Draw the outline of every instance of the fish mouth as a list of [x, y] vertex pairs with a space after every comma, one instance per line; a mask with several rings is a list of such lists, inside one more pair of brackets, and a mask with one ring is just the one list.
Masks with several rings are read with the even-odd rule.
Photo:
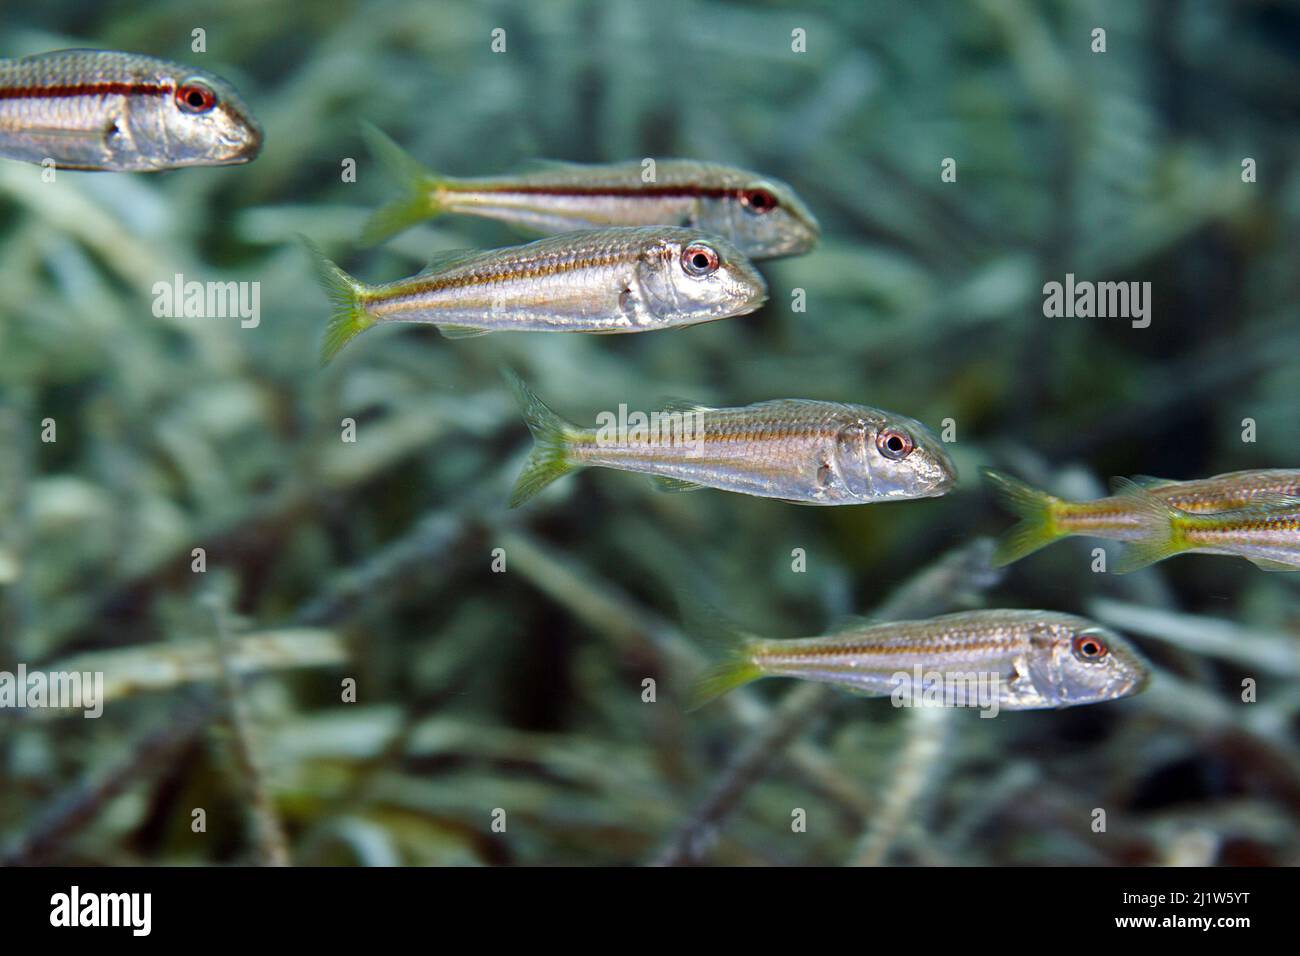
[[262, 149], [264, 141], [264, 134], [259, 124], [245, 117], [239, 117], [243, 133], [242, 137], [226, 155], [221, 158], [220, 165], [236, 165], [248, 163], [257, 158]]
[[1131, 674], [1128, 679], [1123, 685], [1123, 689], [1120, 695], [1124, 697], [1135, 695], [1147, 689], [1151, 682], [1152, 676], [1150, 671], [1144, 670]]
[[930, 485], [927, 497], [940, 497], [944, 496], [950, 492], [956, 483], [956, 475], [944, 475]]
[[765, 284], [757, 287], [742, 291], [741, 298], [742, 314], [749, 313], [757, 310], [765, 304], [768, 298], [768, 292]]
[[933, 470], [929, 484], [927, 497], [939, 497], [948, 493], [956, 484], [959, 477], [957, 469], [950, 458], [942, 448], [934, 448], [932, 452], [934, 459]]
[[765, 304], [768, 299], [768, 286], [762, 275], [751, 265], [739, 270], [732, 283], [731, 294], [733, 314], [745, 314], [755, 311]]
[[791, 243], [793, 250], [790, 254], [802, 254], [811, 250], [820, 241], [821, 231], [820, 224], [811, 213], [802, 209], [797, 215], [797, 220], [803, 228], [800, 234], [795, 237]]
[[794, 231], [779, 239], [745, 245], [741, 247], [745, 254], [756, 259], [774, 259], [792, 257], [806, 254], [816, 246], [820, 234], [814, 223], [813, 228], [809, 231], [802, 229]]
[[247, 135], [243, 145], [234, 156], [232, 162], [237, 163], [247, 163], [255, 159], [261, 152], [264, 141], [264, 134], [260, 127], [249, 125]]
[[800, 205], [789, 208], [794, 227], [783, 242], [777, 243], [767, 257], [785, 257], [805, 254], [813, 249], [819, 242], [821, 235], [821, 226], [809, 209]]

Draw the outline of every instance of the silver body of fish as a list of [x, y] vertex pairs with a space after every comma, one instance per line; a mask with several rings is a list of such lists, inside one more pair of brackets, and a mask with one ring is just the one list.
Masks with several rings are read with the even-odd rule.
[[417, 276], [377, 285], [362, 283], [318, 255], [317, 262], [323, 284], [337, 307], [325, 340], [324, 353], [326, 360], [355, 335], [376, 323], [411, 322], [436, 325], [448, 337], [464, 337], [496, 331], [540, 331], [606, 333], [631, 333], [707, 322], [754, 312], [767, 298], [766, 282], [747, 259], [725, 240], [699, 231], [672, 227], [619, 227], [571, 233], [500, 249], [442, 254]]
[[724, 237], [750, 258], [770, 258], [807, 253], [817, 244], [821, 229], [815, 217], [787, 182], [732, 166], [686, 159], [642, 160], [610, 164], [538, 163], [519, 173], [477, 178], [448, 177], [427, 169], [379, 130], [370, 125], [363, 128], [372, 150], [404, 190], [404, 194], [375, 213], [363, 232], [363, 242], [371, 245], [426, 219], [445, 214], [459, 214], [490, 218], [542, 234], [621, 226], [666, 225], [699, 229]]
[[263, 139], [261, 127], [230, 84], [208, 72], [151, 57], [110, 51], [66, 50], [17, 59], [0, 60], [0, 157], [39, 164], [52, 162], [56, 168], [104, 171], [155, 171], [182, 167], [230, 165], [249, 162], [259, 154]]
[[823, 636], [790, 640], [735, 639], [728, 657], [701, 677], [693, 693], [696, 707], [734, 687], [762, 678], [781, 676], [826, 683], [865, 696], [911, 695], [917, 700], [938, 689], [946, 706], [994, 706], [1009, 710], [1058, 708], [1118, 699], [1141, 691], [1149, 680], [1149, 665], [1119, 634], [1085, 618], [1058, 612], [1038, 610], [981, 610], [950, 614], [925, 620], [856, 624]]
[[706, 487], [812, 505], [840, 505], [934, 497], [944, 495], [956, 480], [956, 470], [938, 438], [914, 419], [862, 405], [809, 400], [777, 400], [736, 408], [714, 408], [682, 403], [646, 416], [646, 428], [606, 425], [586, 429], [560, 418], [515, 376], [507, 374], [537, 444], [517, 483], [511, 504], [518, 505], [560, 476], [583, 466], [601, 466], [655, 476], [665, 490], [686, 491]]

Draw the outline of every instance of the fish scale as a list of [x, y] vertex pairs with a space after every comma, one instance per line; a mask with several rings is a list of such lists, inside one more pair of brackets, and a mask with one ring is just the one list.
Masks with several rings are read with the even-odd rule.
[[798, 497], [797, 484], [812, 484], [815, 480], [814, 472], [827, 460], [836, 438], [845, 426], [861, 419], [883, 419], [879, 410], [839, 403], [784, 400], [733, 409], [698, 409], [703, 427], [701, 451], [670, 444], [645, 450], [634, 447], [596, 444], [596, 432], [590, 429], [574, 440], [573, 457], [589, 464], [631, 468], [647, 473], [740, 490], [773, 492], [778, 497]]
[[1300, 496], [1300, 470], [1288, 469], [1261, 469], [1222, 474], [1205, 479], [1164, 483], [1147, 487], [1153, 495], [1184, 511], [1197, 512], [1216, 512], [1234, 510], [1245, 507], [1254, 499], [1264, 495]]

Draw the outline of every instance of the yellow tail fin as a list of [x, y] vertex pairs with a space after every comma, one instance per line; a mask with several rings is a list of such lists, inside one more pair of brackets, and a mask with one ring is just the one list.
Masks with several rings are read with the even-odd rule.
[[676, 590], [677, 603], [683, 614], [685, 630], [716, 654], [716, 660], [696, 676], [686, 697], [685, 710], [693, 711], [734, 689], [767, 675], [753, 660], [753, 651], [760, 638], [744, 630], [727, 616], [686, 587], [680, 585]]
[[686, 704], [686, 711], [697, 710], [723, 694], [765, 676], [761, 668], [752, 661], [746, 648], [742, 646], [730, 651], [727, 657], [706, 669], [693, 682]]
[[365, 123], [362, 128], [363, 135], [372, 153], [383, 167], [387, 174], [395, 179], [403, 190], [403, 195], [378, 209], [364, 226], [361, 238], [362, 246], [376, 245], [418, 223], [439, 215], [443, 210], [436, 198], [437, 188], [443, 179], [422, 165], [387, 135], [371, 124]]
[[578, 429], [549, 408], [512, 370], [502, 368], [501, 372], [514, 394], [535, 442], [533, 449], [516, 482], [509, 503], [512, 508], [521, 505], [556, 480], [581, 466], [569, 457], [569, 433]]
[[996, 547], [992, 562], [995, 567], [1000, 567], [1014, 562], [1069, 534], [1057, 527], [1054, 508], [1059, 499], [1006, 474], [985, 468], [982, 473], [1004, 507], [1022, 519], [1003, 535]]
[[367, 287], [327, 258], [317, 246], [305, 237], [299, 236], [312, 256], [322, 287], [334, 305], [335, 309], [326, 330], [321, 349], [321, 364], [326, 364], [356, 335], [373, 325], [375, 320], [365, 307], [364, 298]]

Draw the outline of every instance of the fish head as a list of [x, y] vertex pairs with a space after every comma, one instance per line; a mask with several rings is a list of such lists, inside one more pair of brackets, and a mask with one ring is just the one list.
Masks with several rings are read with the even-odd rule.
[[767, 299], [767, 283], [750, 261], [725, 239], [702, 231], [682, 229], [650, 230], [653, 238], [638, 262], [638, 284], [648, 309], [666, 325], [685, 325], [746, 314], [758, 309]]
[[1029, 667], [1037, 689], [1052, 706], [1064, 707], [1126, 697], [1141, 691], [1150, 679], [1150, 668], [1137, 651], [1119, 634], [1094, 622], [1071, 615], [1060, 615], [1043, 624], [1043, 632], [1035, 637], [1033, 645], [1046, 651], [1035, 651], [1035, 663]]
[[956, 469], [937, 437], [918, 421], [902, 416], [870, 410], [842, 427], [836, 436], [835, 457], [836, 469], [850, 494], [860, 500], [911, 499], [941, 496], [949, 491], [957, 478]]
[[209, 72], [189, 70], [175, 70], [159, 78], [166, 91], [160, 97], [151, 97], [150, 107], [133, 109], [129, 115], [131, 137], [138, 153], [152, 157], [152, 164], [159, 168], [245, 164], [256, 158], [262, 148], [263, 134], [261, 126], [230, 84]]
[[772, 258], [806, 253], [814, 247], [820, 237], [820, 227], [815, 217], [788, 184], [773, 178], [751, 176], [734, 189], [728, 189], [722, 196], [702, 202], [698, 225], [729, 237], [744, 254], [756, 258]]

